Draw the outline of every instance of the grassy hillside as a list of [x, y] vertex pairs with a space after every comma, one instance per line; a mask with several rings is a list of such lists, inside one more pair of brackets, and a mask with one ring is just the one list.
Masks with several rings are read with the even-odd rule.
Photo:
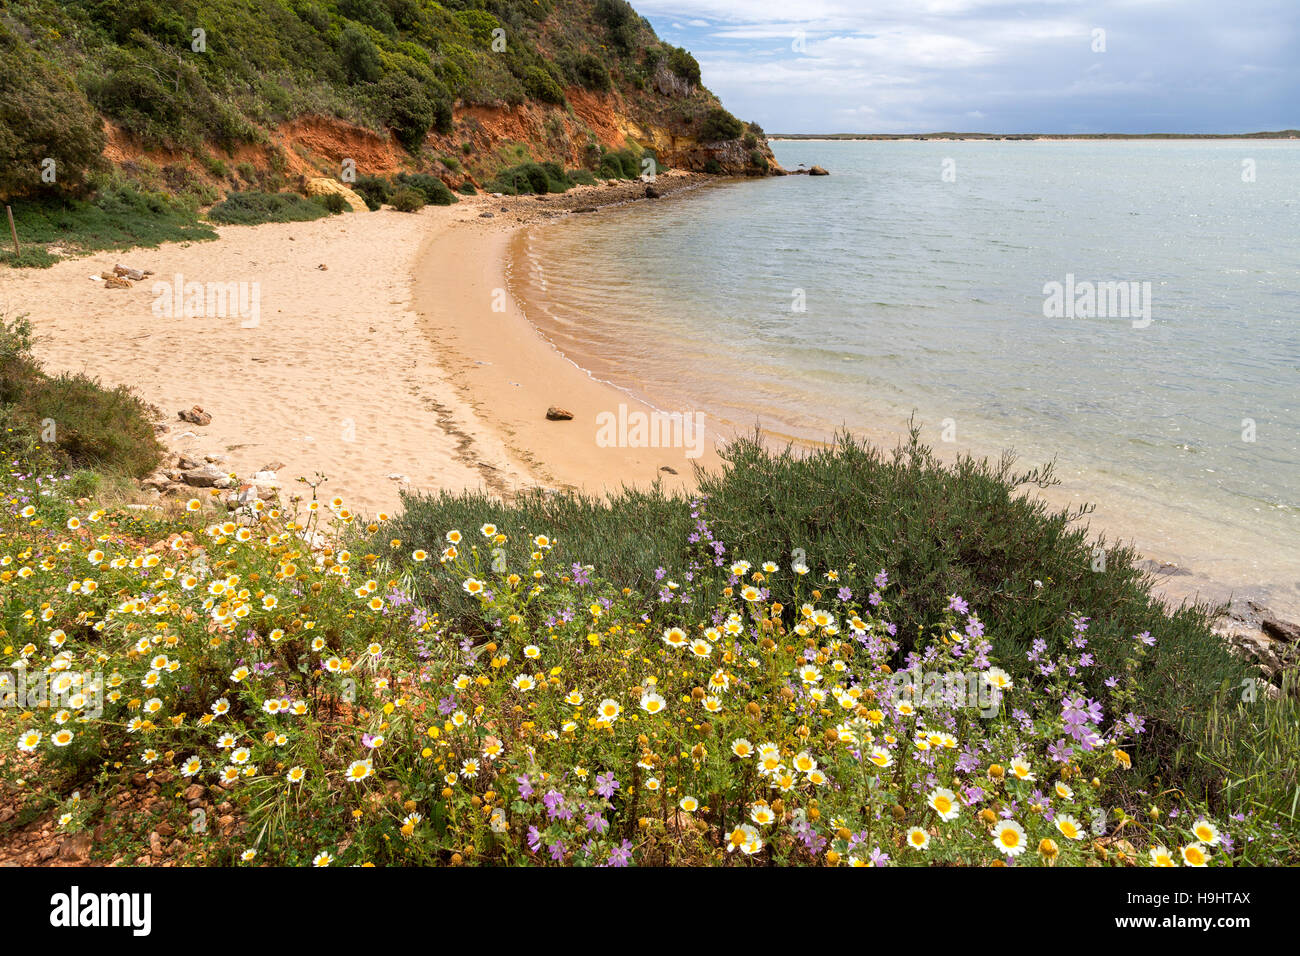
[[[598, 171], [608, 149], [650, 149], [670, 165], [737, 173], [764, 173], [772, 160], [760, 130], [742, 125], [701, 84], [698, 62], [687, 52], [662, 42], [625, 0], [178, 0], [13, 0], [0, 11], [0, 83], [8, 92], [0, 107], [0, 194], [9, 197], [85, 189], [88, 175], [108, 162], [174, 192], [204, 184], [217, 188], [281, 188], [312, 168], [326, 172], [351, 155], [362, 172], [394, 172], [393, 166], [437, 174], [456, 187], [529, 159]], [[351, 128], [379, 134], [357, 151]]]

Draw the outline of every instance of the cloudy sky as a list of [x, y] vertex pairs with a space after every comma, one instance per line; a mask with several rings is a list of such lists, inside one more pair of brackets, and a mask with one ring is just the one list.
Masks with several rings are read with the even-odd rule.
[[758, 122], [769, 132], [1242, 132], [1300, 127], [1300, 0], [757, 0], [631, 0], [664, 39], [691, 50], [701, 62], [705, 82], [740, 117]]

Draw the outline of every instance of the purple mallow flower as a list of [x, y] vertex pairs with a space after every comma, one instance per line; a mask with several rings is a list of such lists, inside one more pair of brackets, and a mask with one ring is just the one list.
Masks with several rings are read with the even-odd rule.
[[607, 799], [611, 798], [620, 785], [615, 778], [613, 772], [610, 771], [604, 774], [598, 774], [596, 778], [596, 792]]
[[624, 839], [620, 845], [612, 848], [608, 860], [608, 865], [614, 867], [625, 867], [629, 864], [633, 847], [629, 840]]

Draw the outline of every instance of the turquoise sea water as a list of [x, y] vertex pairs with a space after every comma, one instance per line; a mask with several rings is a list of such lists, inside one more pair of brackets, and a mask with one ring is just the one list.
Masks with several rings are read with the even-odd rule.
[[[773, 150], [786, 168], [820, 163], [833, 175], [740, 182], [537, 228], [517, 244], [512, 281], [533, 322], [576, 363], [670, 411], [702, 410], [724, 436], [760, 423], [777, 434], [821, 440], [842, 426], [890, 441], [914, 410], [928, 440], [940, 447], [991, 454], [1013, 447], [1028, 462], [1056, 457], [1068, 489], [1099, 502], [1098, 520], [1151, 552], [1235, 585], [1255, 583], [1283, 602], [1300, 595], [1300, 160], [1298, 142], [1222, 141], [1199, 143], [1145, 142], [777, 142]], [[1150, 315], [1046, 317], [1044, 286], [1122, 281], [1150, 291]]]

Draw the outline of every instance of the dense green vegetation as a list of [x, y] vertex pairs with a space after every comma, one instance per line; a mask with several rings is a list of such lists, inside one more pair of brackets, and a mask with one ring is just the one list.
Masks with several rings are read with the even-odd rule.
[[[147, 147], [178, 151], [202, 158], [216, 176], [230, 173], [210, 151], [255, 145], [277, 153], [267, 131], [303, 113], [331, 115], [378, 130], [389, 129], [408, 151], [418, 153], [428, 133], [453, 132], [453, 105], [566, 105], [566, 87], [605, 91], [616, 87], [650, 99], [631, 108], [657, 111], [655, 121], [691, 123], [703, 118], [711, 135], [739, 130], [739, 124], [700, 85], [699, 65], [688, 52], [659, 42], [650, 25], [622, 0], [445, 0], [68, 0], [12, 0], [0, 13], [0, 82], [7, 92], [0, 111], [0, 195], [79, 188], [100, 158], [104, 142], [96, 111]], [[655, 72], [666, 69], [689, 85], [672, 103], [653, 101]], [[49, 156], [57, 164], [58, 182], [41, 181], [39, 164]]]
[[[603, 149], [599, 151], [600, 158], [594, 173], [585, 169], [566, 169], [553, 162], [540, 163], [528, 161], [502, 170], [485, 187], [490, 192], [497, 192], [507, 195], [562, 193], [576, 185], [590, 185], [596, 182], [597, 176], [603, 179], [624, 180], [636, 179], [645, 172], [658, 173], [664, 169], [654, 161], [654, 153], [635, 147], [628, 147], [620, 150]], [[642, 168], [645, 158], [651, 159], [651, 166]]]
[[[0, 198], [13, 205], [22, 252], [0, 250], [0, 265], [42, 268], [69, 254], [214, 236], [202, 216], [219, 223], [298, 221], [344, 210], [338, 199], [296, 199], [285, 190], [304, 191], [303, 163], [329, 176], [337, 158], [285, 132], [284, 122], [300, 117], [331, 117], [391, 135], [410, 156], [398, 160], [399, 174], [381, 180], [364, 169], [356, 188], [372, 210], [387, 202], [408, 211], [424, 204], [450, 204], [479, 185], [504, 194], [563, 192], [575, 185], [641, 176], [647, 154], [636, 142], [614, 150], [567, 100], [579, 90], [615, 95], [617, 108], [645, 127], [667, 128], [709, 143], [742, 137], [746, 128], [701, 86], [699, 63], [685, 50], [663, 43], [626, 0], [168, 0], [11, 0], [0, 12]], [[511, 108], [527, 104], [540, 129], [522, 138], [472, 107]], [[745, 139], [745, 170], [708, 161], [707, 173], [765, 170], [770, 156], [751, 125]]]
[[361, 176], [351, 186], [352, 190], [364, 199], [369, 209], [376, 210], [386, 203], [391, 204], [400, 211], [414, 211], [424, 205], [451, 205], [458, 201], [452, 191], [438, 177], [426, 174], [399, 173], [396, 177]]
[[0, 19], [0, 114], [0, 195], [20, 196], [37, 191], [42, 183], [59, 182], [70, 191], [80, 189], [86, 172], [98, 166], [105, 141], [100, 123], [85, 96], [68, 75], [58, 70]]
[[[1251, 765], [1233, 757], [1236, 737], [1221, 728], [1231, 717], [1248, 671], [1210, 630], [1209, 608], [1188, 606], [1169, 612], [1153, 596], [1133, 550], [1092, 540], [1078, 513], [1054, 512], [1024, 491], [1054, 482], [1050, 467], [1017, 472], [1010, 458], [995, 464], [968, 458], [946, 467], [914, 435], [911, 443], [888, 455], [848, 437], [824, 451], [771, 453], [754, 440], [735, 443], [724, 453], [725, 472], [701, 475], [700, 494], [707, 497], [711, 526], [730, 554], [757, 555], [786, 565], [803, 554], [814, 554], [829, 567], [874, 572], [882, 567], [906, 586], [893, 596], [900, 644], [905, 648], [949, 594], [960, 594], [978, 609], [997, 656], [1019, 681], [1041, 681], [1027, 654], [1040, 634], [1073, 613], [1092, 614], [1088, 636], [1098, 673], [1120, 667], [1137, 634], [1147, 630], [1158, 637], [1141, 680], [1141, 708], [1148, 721], [1143, 747], [1134, 752], [1137, 786], [1175, 785], [1212, 796], [1224, 788], [1222, 773], [1196, 757], [1208, 732], [1207, 714], [1217, 711], [1220, 727], [1214, 738], [1224, 764]], [[506, 508], [482, 494], [411, 497], [391, 533], [409, 544], [437, 552], [445, 528], [471, 528], [494, 520], [513, 541], [527, 542], [519, 528], [553, 530], [557, 561], [597, 565], [617, 587], [655, 589], [657, 567], [679, 577], [686, 567], [694, 521], [688, 500], [654, 491], [625, 491], [605, 500], [577, 495], [522, 494]], [[475, 604], [429, 576], [420, 595], [461, 627], [473, 628]], [[775, 580], [771, 596], [797, 615], [792, 596]], [[1296, 792], [1299, 756], [1291, 758], [1291, 782], [1277, 784], [1288, 797]], [[1094, 570], [1100, 549], [1105, 552], [1104, 571]]]
[[[1293, 864], [1300, 856], [1300, 761], [1294, 674], [1277, 700], [1239, 693], [1246, 674], [1207, 629], [1203, 609], [1161, 609], [1124, 549], [1110, 548], [1104, 570], [1086, 530], [1021, 494], [1052, 475], [966, 459], [944, 466], [914, 437], [890, 456], [852, 440], [803, 456], [739, 442], [691, 499], [629, 490], [606, 501], [531, 493], [509, 504], [480, 495], [407, 498], [408, 513], [389, 521], [360, 522], [341, 499], [227, 511], [215, 498], [144, 512], [112, 506], [87, 481], [43, 472], [26, 451], [4, 475], [0, 520], [11, 568], [0, 575], [0, 622], [32, 669], [105, 670], [124, 688], [150, 687], [144, 715], [125, 692], [99, 699], [66, 692], [55, 707], [0, 708], [0, 734], [13, 742], [0, 782], [19, 808], [0, 828], [0, 841], [56, 820], [60, 832], [113, 832], [91, 852], [103, 862], [306, 865], [860, 865], [874, 857], [887, 865], [1230, 866]], [[132, 802], [141, 756], [161, 782], [148, 808]], [[148, 606], [157, 647], [146, 655], [128, 624]], [[230, 811], [222, 827], [185, 827], [195, 798], [206, 813]], [[160, 854], [150, 830], [165, 818], [178, 838]], [[21, 330], [0, 341], [0, 363], [23, 351]]]
[[724, 109], [716, 108], [708, 113], [704, 118], [698, 129], [698, 136], [702, 142], [715, 142], [735, 139], [741, 136], [744, 128], [743, 124]]
[[31, 324], [22, 316], [12, 319], [0, 315], [0, 439], [7, 462], [22, 459], [37, 468], [87, 472], [81, 483], [95, 486], [97, 473], [113, 478], [140, 477], [150, 472], [159, 462], [161, 452], [146, 405], [124, 387], [106, 388], [84, 374], [47, 375], [31, 355]]
[[409, 188], [417, 192], [422, 196], [424, 203], [432, 205], [452, 205], [458, 201], [450, 189], [441, 179], [436, 176], [424, 174], [399, 173], [394, 182], [400, 187]]
[[315, 220], [331, 214], [323, 198], [319, 201], [306, 198], [296, 193], [269, 193], [252, 191], [248, 192], [233, 192], [208, 212], [208, 218], [215, 222], [226, 224], [251, 225], [268, 222], [294, 222]]

